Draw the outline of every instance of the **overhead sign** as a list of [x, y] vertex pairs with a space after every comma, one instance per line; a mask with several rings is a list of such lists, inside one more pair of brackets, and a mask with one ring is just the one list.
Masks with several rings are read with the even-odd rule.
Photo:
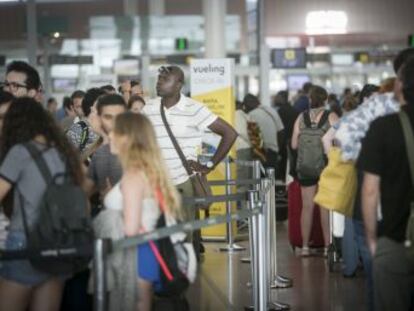
[[[93, 64], [93, 56], [85, 55], [77, 56], [67, 55], [57, 54], [53, 54], [49, 56], [49, 64], [52, 65], [84, 65]], [[43, 66], [44, 62], [44, 56], [39, 56], [38, 59], [38, 64]]]
[[305, 48], [296, 48], [294, 49], [273, 49], [271, 52], [271, 58], [272, 64], [274, 68], [306, 68], [307, 57]]
[[184, 51], [188, 49], [188, 42], [187, 38], [176, 38], [175, 43], [175, 47], [177, 51]]
[[66, 94], [71, 93], [75, 90], [76, 90], [78, 82], [76, 78], [57, 78], [53, 79], [52, 84], [53, 92], [58, 93], [64, 93]]
[[[234, 126], [235, 107], [234, 88], [234, 59], [192, 59], [190, 68], [191, 74], [191, 94], [192, 98], [204, 104], [214, 113]], [[210, 133], [205, 135], [203, 139], [203, 153], [211, 154], [215, 152], [220, 139], [214, 134]], [[209, 227], [202, 230], [203, 236], [216, 237], [224, 238], [226, 234], [226, 225], [217, 225], [219, 226]], [[225, 179], [225, 169], [224, 165], [219, 165], [213, 172], [209, 174], [209, 179], [214, 180], [221, 180]], [[226, 207], [225, 203], [215, 203], [210, 209], [210, 215], [226, 215]], [[212, 192], [217, 195], [224, 194], [224, 187], [215, 187]], [[235, 178], [236, 171], [234, 167], [232, 178]], [[234, 222], [231, 229], [235, 232], [236, 228]], [[230, 153], [235, 156], [234, 150]]]
[[355, 61], [359, 62], [363, 64], [368, 64], [371, 60], [370, 54], [366, 52], [359, 52], [355, 54]]

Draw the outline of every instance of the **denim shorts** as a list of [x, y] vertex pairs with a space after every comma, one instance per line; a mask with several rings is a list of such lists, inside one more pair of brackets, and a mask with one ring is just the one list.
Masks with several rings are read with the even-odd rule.
[[[9, 260], [7, 261], [3, 261], [0, 267], [0, 277], [6, 280], [15, 282], [30, 287], [39, 285], [47, 281], [53, 277], [53, 276], [44, 272], [36, 270], [32, 266], [28, 260]], [[18, 231], [10, 231], [7, 236], [5, 244], [5, 250], [15, 250], [24, 249], [26, 246], [26, 237], [24, 232]]]

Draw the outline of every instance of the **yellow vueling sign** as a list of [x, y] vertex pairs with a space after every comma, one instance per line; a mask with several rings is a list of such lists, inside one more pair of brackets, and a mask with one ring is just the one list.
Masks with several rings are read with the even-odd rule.
[[[191, 97], [196, 100], [204, 104], [215, 114], [234, 126], [235, 109], [234, 86], [234, 59], [192, 59], [190, 68], [191, 72]], [[211, 133], [207, 133], [203, 139], [203, 153], [212, 154], [216, 149], [220, 138]], [[220, 225], [212, 227], [208, 227], [202, 230], [203, 237], [217, 238], [221, 239], [226, 236], [226, 225]], [[215, 170], [208, 175], [208, 180], [225, 180], [225, 168], [224, 163], [217, 166]], [[210, 211], [211, 218], [217, 215], [224, 215], [226, 212], [226, 203], [216, 203], [211, 206]], [[213, 194], [217, 195], [221, 194], [225, 194], [225, 187], [219, 186], [213, 188]], [[236, 169], [232, 167], [232, 179], [235, 179]], [[235, 158], [235, 150], [232, 150], [230, 154]], [[233, 232], [236, 233], [235, 225], [233, 224]], [[232, 204], [232, 209], [235, 209], [236, 204]]]

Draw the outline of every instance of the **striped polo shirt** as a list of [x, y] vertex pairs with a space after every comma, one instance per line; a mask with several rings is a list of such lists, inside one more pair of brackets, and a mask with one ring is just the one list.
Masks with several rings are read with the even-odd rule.
[[[181, 94], [179, 102], [169, 109], [164, 108], [167, 121], [187, 160], [197, 160], [198, 153], [201, 148], [202, 137], [207, 129], [217, 118], [206, 106], [192, 99]], [[143, 109], [143, 113], [149, 118], [153, 125], [156, 133], [158, 143], [161, 149], [165, 161], [174, 184], [178, 185], [187, 181], [189, 177], [171, 140], [169, 137], [162, 120], [160, 112], [161, 98], [157, 98], [148, 102]]]

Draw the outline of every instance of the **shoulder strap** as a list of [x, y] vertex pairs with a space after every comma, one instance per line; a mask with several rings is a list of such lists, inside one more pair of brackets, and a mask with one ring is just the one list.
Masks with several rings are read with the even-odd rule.
[[[42, 156], [42, 151], [39, 151], [32, 143], [28, 142], [23, 144], [23, 145], [29, 153], [32, 159], [33, 159], [37, 166], [47, 186], [52, 180], [52, 176], [50, 171], [47, 165]], [[23, 224], [25, 231], [27, 237], [30, 233], [27, 218], [26, 212], [24, 206], [24, 198], [22, 194], [18, 188], [18, 186], [14, 187], [18, 193], [19, 198], [22, 215]]]
[[89, 138], [89, 128], [87, 124], [83, 121], [79, 121], [78, 124], [81, 126], [82, 130], [81, 135], [81, 139], [80, 143], [79, 148], [81, 152], [85, 149], [87, 142]]
[[303, 117], [303, 121], [305, 125], [307, 128], [311, 128], [312, 126], [312, 122], [310, 116], [310, 111], [306, 111], [302, 113]]
[[259, 109], [263, 111], [269, 115], [272, 119], [277, 129], [277, 122], [273, 115], [262, 106], [259, 106]]
[[403, 130], [404, 136], [407, 152], [408, 160], [411, 174], [411, 178], [413, 186], [414, 186], [414, 136], [411, 124], [408, 116], [405, 111], [401, 110], [399, 114], [399, 116]]
[[320, 119], [318, 124], [318, 128], [322, 128], [328, 121], [330, 113], [330, 111], [324, 110], [324, 111]]
[[25, 143], [24, 146], [27, 150], [36, 164], [46, 184], [49, 184], [52, 180], [52, 175], [45, 161], [42, 156], [42, 152], [37, 149], [33, 144], [29, 143]]
[[[88, 161], [89, 158], [95, 153], [98, 148], [102, 146], [103, 142], [103, 138], [101, 137], [99, 137], [91, 146], [84, 150], [84, 151], [81, 156], [82, 161]], [[107, 167], [110, 167], [110, 165], [108, 164], [109, 166]]]
[[174, 147], [177, 152], [186, 171], [189, 176], [190, 176], [194, 173], [193, 172], [188, 163], [183, 152], [176, 139], [166, 119], [164, 108], [162, 102], [160, 105], [160, 112], [163, 123], [169, 136], [172, 143], [173, 143]]

